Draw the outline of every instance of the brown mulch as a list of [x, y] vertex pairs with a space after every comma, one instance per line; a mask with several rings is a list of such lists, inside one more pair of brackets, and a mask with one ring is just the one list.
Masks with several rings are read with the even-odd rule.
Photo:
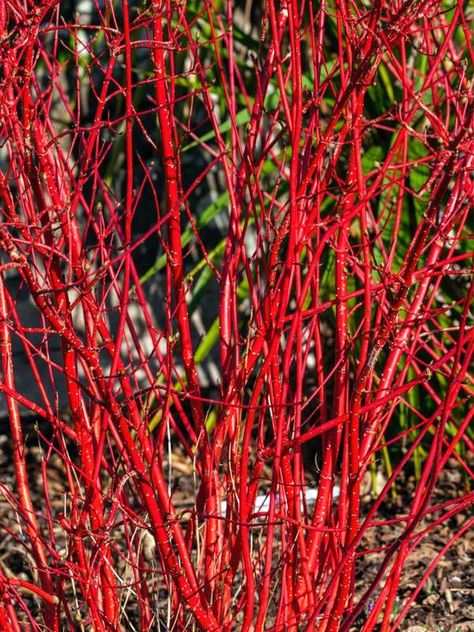
[[[399, 629], [409, 632], [474, 632], [474, 531], [467, 530], [445, 553], [413, 603]], [[466, 510], [457, 514], [431, 531], [411, 553], [403, 569], [394, 615], [399, 612], [418, 585], [426, 569], [446, 544], [472, 515], [472, 504], [470, 516]], [[463, 479], [455, 461], [450, 461], [442, 475], [429, 506], [437, 505], [464, 495], [469, 481]], [[393, 519], [407, 514], [415, 484], [414, 478], [410, 478], [397, 488], [397, 497], [386, 502], [382, 507], [378, 519]], [[363, 549], [388, 548], [402, 534], [404, 522], [394, 525], [385, 525], [368, 531], [363, 542]], [[358, 575], [362, 594], [378, 570], [386, 552], [375, 552], [358, 559]], [[417, 534], [441, 516], [440, 512], [430, 514], [416, 529]], [[366, 496], [366, 506], [370, 507], [370, 496]]]
[[[474, 533], [468, 531], [445, 554], [411, 606], [400, 628], [412, 632], [474, 632]], [[466, 519], [465, 515], [460, 514], [447, 523], [439, 526], [413, 550], [404, 567], [394, 614], [396, 616], [418, 585], [420, 580], [428, 566], [447, 542]], [[369, 583], [368, 579], [374, 576], [385, 556], [385, 552], [378, 552], [359, 558], [358, 576], [364, 580], [359, 583], [363, 593]], [[364, 547], [371, 548], [390, 546], [400, 531], [391, 526], [386, 526], [369, 532], [364, 540]]]
[[[446, 553], [411, 607], [400, 629], [409, 632], [474, 632], [474, 533], [468, 531]], [[412, 552], [403, 571], [396, 610], [400, 611], [405, 601], [412, 593], [430, 562], [469, 517], [464, 511], [435, 529]], [[34, 562], [28, 558], [21, 544], [21, 533], [19, 518], [0, 489], [0, 563], [3, 574], [35, 581], [30, 569]], [[177, 449], [173, 455], [173, 469], [176, 479], [173, 500], [177, 508], [189, 507], [194, 496], [195, 485], [192, 462]], [[465, 494], [466, 483], [455, 463], [450, 463], [437, 488], [431, 504], [441, 503]], [[27, 453], [31, 474], [33, 502], [37, 507], [43, 507], [44, 499], [40, 466], [42, 453], [33, 430]], [[15, 485], [12, 456], [8, 436], [8, 427], [0, 424], [0, 483], [15, 495]], [[409, 478], [398, 491], [397, 497], [386, 502], [381, 508], [377, 520], [392, 519], [407, 513], [415, 481]], [[376, 551], [359, 557], [357, 571], [357, 597], [366, 590], [385, 556], [385, 551]], [[361, 546], [361, 550], [373, 550], [390, 546], [402, 531], [403, 523], [387, 525], [369, 530]], [[54, 501], [61, 505], [63, 485], [60, 460], [53, 457], [50, 464], [50, 488]], [[365, 496], [363, 507], [368, 508], [372, 501], [369, 493]], [[356, 631], [361, 628], [358, 621], [352, 630]], [[440, 514], [433, 514], [430, 518], [432, 522]], [[426, 527], [429, 523], [425, 521], [421, 528]]]

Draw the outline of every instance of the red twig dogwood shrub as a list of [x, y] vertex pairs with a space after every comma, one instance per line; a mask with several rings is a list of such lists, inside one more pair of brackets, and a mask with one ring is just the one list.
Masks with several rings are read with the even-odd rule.
[[[218, 0], [82, 1], [76, 5], [55, 0], [0, 0], [0, 298], [1, 390], [15, 477], [1, 478], [2, 541], [17, 554], [17, 572], [8, 551], [0, 564], [0, 624], [4, 630], [340, 630], [396, 629], [444, 552], [473, 525], [467, 519], [420, 575], [412, 595], [398, 604], [404, 566], [416, 548], [437, 526], [471, 506], [469, 454], [473, 447], [470, 366], [474, 348], [472, 316], [473, 87], [472, 8], [459, 0], [276, 0], [237, 2]], [[392, 537], [371, 576], [359, 573], [360, 564], [374, 553], [366, 536], [390, 525]], [[438, 489], [449, 460], [463, 473], [465, 485], [455, 498], [440, 499]], [[387, 516], [398, 494], [405, 500], [402, 510]]]

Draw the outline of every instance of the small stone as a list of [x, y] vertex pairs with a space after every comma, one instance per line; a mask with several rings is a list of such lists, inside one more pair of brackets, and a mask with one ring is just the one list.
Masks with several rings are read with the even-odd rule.
[[463, 581], [460, 577], [456, 575], [452, 575], [449, 579], [449, 584], [453, 587], [461, 587], [463, 583]]

